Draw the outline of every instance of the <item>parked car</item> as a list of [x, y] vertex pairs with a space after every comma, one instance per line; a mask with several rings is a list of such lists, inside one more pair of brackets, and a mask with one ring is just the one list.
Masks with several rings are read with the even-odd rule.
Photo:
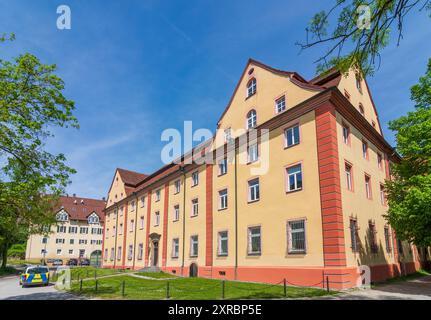
[[90, 264], [90, 260], [85, 258], [81, 258], [79, 262], [79, 265], [82, 266], [89, 266]]
[[52, 264], [53, 263], [55, 259], [49, 258], [46, 260], [47, 263]]
[[61, 259], [54, 259], [54, 261], [52, 263], [53, 266], [59, 266], [63, 265], [63, 260]]
[[78, 264], [78, 259], [72, 258], [73, 259], [69, 259], [66, 264], [68, 266], [77, 266]]
[[19, 284], [23, 287], [34, 285], [43, 285], [47, 286], [49, 283], [49, 271], [48, 267], [37, 265], [39, 266], [35, 266], [27, 267], [24, 272], [20, 274], [19, 280]]

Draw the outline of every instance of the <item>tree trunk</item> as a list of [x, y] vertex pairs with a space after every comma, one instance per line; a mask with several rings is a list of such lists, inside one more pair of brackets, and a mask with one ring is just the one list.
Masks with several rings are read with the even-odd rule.
[[1, 248], [2, 260], [2, 264], [0, 268], [3, 269], [5, 269], [7, 265], [7, 258], [8, 244], [6, 243], [5, 242]]

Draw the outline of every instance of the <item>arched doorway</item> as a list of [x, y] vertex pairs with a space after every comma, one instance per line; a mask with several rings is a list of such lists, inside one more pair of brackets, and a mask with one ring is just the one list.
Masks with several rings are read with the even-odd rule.
[[90, 265], [96, 267], [100, 267], [101, 265], [102, 260], [101, 256], [102, 254], [101, 250], [96, 250], [92, 252], [90, 256]]
[[152, 258], [151, 265], [153, 266], [157, 266], [158, 264], [159, 246], [159, 242], [158, 240], [154, 240], [152, 243]]
[[198, 273], [198, 267], [196, 263], [192, 263], [190, 266], [189, 271], [189, 276], [192, 277], [197, 277]]

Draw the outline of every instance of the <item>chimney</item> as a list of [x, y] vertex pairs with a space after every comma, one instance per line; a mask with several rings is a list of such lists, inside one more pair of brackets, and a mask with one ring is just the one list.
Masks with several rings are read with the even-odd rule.
[[73, 197], [76, 197], [76, 195], [77, 194], [73, 193]]
[[105, 197], [102, 197], [102, 201], [106, 201]]

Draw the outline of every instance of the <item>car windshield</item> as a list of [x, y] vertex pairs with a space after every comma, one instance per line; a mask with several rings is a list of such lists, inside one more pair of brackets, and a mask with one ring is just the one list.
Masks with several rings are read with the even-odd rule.
[[31, 268], [27, 270], [28, 275], [29, 274], [33, 274], [46, 273], [48, 272], [48, 268], [44, 267], [38, 267], [34, 268]]

